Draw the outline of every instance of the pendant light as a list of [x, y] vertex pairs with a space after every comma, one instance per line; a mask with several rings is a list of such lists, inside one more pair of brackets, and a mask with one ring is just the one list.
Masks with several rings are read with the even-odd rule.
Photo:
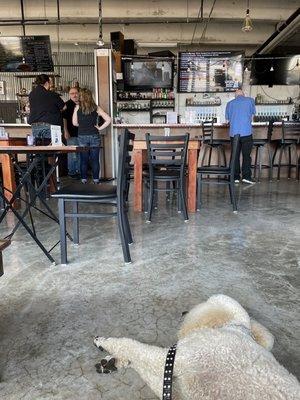
[[253, 27], [252, 22], [250, 16], [249, 0], [247, 0], [247, 3], [246, 16], [244, 20], [243, 26], [242, 27], [242, 31], [244, 32], [248, 32], [252, 31]]

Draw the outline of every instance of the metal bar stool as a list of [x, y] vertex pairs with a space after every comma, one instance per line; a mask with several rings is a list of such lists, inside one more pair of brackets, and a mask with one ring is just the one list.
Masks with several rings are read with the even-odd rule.
[[[297, 151], [297, 145], [300, 144], [300, 123], [292, 121], [282, 121], [282, 138], [271, 142], [276, 144], [276, 148], [272, 160], [273, 168], [276, 167], [277, 169], [277, 180], [280, 180], [281, 167], [288, 167], [288, 179], [292, 178], [291, 177], [291, 172], [294, 167], [296, 171], [296, 176], [299, 181], [299, 159]], [[294, 153], [295, 159], [295, 163], [292, 162], [292, 152]], [[285, 163], [282, 162], [283, 154], [286, 159]], [[278, 153], [277, 163], [274, 162]]]
[[[272, 156], [271, 145], [271, 141], [273, 130], [274, 120], [270, 120], [267, 129], [267, 138], [253, 138], [253, 146], [255, 154], [254, 163], [252, 167], [254, 170], [254, 179], [260, 181], [261, 177], [262, 169], [269, 169], [269, 180], [272, 180], [273, 171]], [[262, 160], [263, 152], [264, 148], [267, 148], [268, 154], [268, 164], [262, 164]]]

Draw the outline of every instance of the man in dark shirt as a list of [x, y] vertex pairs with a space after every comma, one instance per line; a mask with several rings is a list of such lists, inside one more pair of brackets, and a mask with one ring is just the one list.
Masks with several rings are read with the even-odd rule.
[[32, 126], [32, 133], [35, 139], [37, 138], [42, 139], [51, 139], [51, 125], [62, 125], [62, 111], [64, 108], [64, 102], [57, 93], [50, 91], [50, 80], [49, 76], [45, 74], [41, 74], [36, 77], [37, 86], [32, 90], [29, 96], [30, 112], [28, 121]]
[[[78, 127], [75, 127], [72, 122], [73, 113], [76, 105], [79, 103], [79, 95], [78, 88], [72, 87], [69, 91], [69, 95], [70, 99], [65, 103], [66, 108], [63, 113], [63, 117], [64, 135], [68, 145], [78, 145]], [[73, 153], [68, 153], [68, 173], [70, 177], [77, 178], [81, 177], [79, 172], [80, 168], [79, 163], [80, 161], [79, 154]]]

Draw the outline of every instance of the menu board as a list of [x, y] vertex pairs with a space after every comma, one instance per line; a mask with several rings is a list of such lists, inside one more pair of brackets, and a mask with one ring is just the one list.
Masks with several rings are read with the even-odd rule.
[[178, 91], [183, 93], [192, 92], [222, 92], [233, 91], [242, 85], [243, 71], [243, 56], [240, 52], [222, 51], [214, 51], [210, 52], [179, 52], [179, 59], [178, 86]]
[[52, 72], [54, 68], [52, 58], [50, 40], [49, 36], [21, 36], [19, 37], [0, 37], [0, 71], [9, 72]]

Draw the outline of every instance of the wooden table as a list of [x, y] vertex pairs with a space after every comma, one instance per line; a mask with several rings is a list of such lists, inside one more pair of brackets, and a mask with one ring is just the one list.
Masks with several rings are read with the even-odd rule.
[[[3, 186], [8, 189], [5, 193], [6, 198], [10, 200], [14, 191], [15, 193], [16, 186], [15, 173], [12, 160], [9, 154], [2, 153], [0, 156], [0, 160], [2, 167], [2, 172]], [[9, 139], [0, 140], [0, 147], [15, 146], [24, 146], [28, 143], [26, 138], [7, 138]], [[15, 205], [16, 208], [20, 207], [20, 203], [16, 200]]]
[[[134, 210], [140, 212], [142, 211], [143, 207], [143, 164], [147, 163], [147, 147], [146, 140], [135, 140], [134, 143], [133, 155], [134, 163]], [[188, 146], [188, 153], [187, 157], [188, 171], [187, 200], [187, 206], [189, 212], [196, 212], [196, 203], [197, 181], [197, 172], [198, 156], [201, 144], [200, 139], [190, 139]]]

